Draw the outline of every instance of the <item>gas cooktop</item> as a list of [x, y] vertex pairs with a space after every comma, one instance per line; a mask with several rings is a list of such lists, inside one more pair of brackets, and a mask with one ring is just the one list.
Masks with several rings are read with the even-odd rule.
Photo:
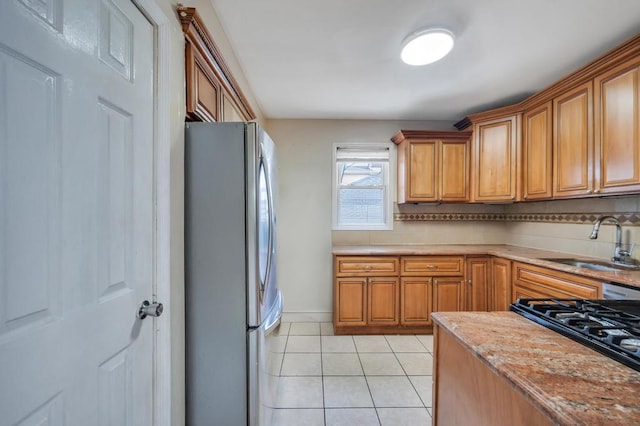
[[510, 306], [511, 310], [594, 349], [640, 372], [640, 300], [591, 300], [569, 299], [519, 299]]

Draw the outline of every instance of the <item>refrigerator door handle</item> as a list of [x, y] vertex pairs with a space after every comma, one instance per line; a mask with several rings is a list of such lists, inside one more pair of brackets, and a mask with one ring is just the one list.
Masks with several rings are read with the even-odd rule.
[[264, 157], [262, 152], [263, 148], [260, 145], [260, 161], [264, 172], [267, 196], [268, 224], [268, 247], [267, 260], [265, 272], [264, 282], [261, 282], [261, 295], [263, 299], [269, 283], [272, 269], [274, 237], [273, 232], [274, 234], [273, 211], [274, 205], [272, 197], [271, 181], [269, 165]]

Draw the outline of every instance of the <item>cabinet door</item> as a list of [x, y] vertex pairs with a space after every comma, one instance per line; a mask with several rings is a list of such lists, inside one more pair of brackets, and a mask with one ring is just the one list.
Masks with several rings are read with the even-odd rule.
[[334, 304], [334, 325], [362, 326], [366, 325], [366, 299], [367, 279], [362, 277], [350, 277], [348, 278], [336, 278], [334, 292], [335, 303]]
[[506, 118], [478, 123], [474, 129], [475, 136], [473, 177], [474, 186], [473, 201], [512, 201], [516, 199], [517, 188], [519, 116], [511, 116]]
[[408, 191], [406, 201], [411, 202], [424, 202], [437, 201], [438, 197], [437, 190], [438, 162], [437, 141], [431, 140], [432, 141], [409, 142], [408, 148], [409, 152], [408, 157], [409, 163], [406, 171], [407, 175]]
[[186, 81], [186, 115], [189, 120], [197, 121], [214, 122], [219, 120], [219, 106], [220, 86], [215, 77], [211, 72], [209, 66], [204, 58], [192, 43], [187, 42], [185, 46], [186, 64], [185, 63]]
[[553, 100], [554, 120], [554, 198], [587, 196], [593, 193], [593, 129], [592, 83], [588, 82]]
[[368, 314], [367, 321], [369, 325], [397, 325], [399, 322], [399, 280], [395, 277], [373, 277], [368, 279]]
[[595, 126], [596, 166], [595, 173], [598, 178], [594, 193], [604, 193], [635, 192], [640, 191], [640, 58], [636, 57], [595, 79]]
[[463, 284], [465, 280], [461, 277], [453, 277], [449, 278], [438, 278], [433, 280], [434, 302], [433, 312], [459, 311], [463, 311], [463, 293], [464, 289]]
[[481, 257], [479, 258], [468, 258], [466, 261], [466, 271], [467, 277], [465, 293], [465, 309], [471, 311], [487, 311], [487, 294], [491, 280], [490, 267], [490, 257]]
[[511, 302], [511, 277], [512, 269], [510, 260], [499, 258], [492, 258], [492, 284], [489, 289], [488, 311], [507, 311]]
[[400, 284], [400, 324], [414, 326], [431, 325], [430, 313], [432, 312], [432, 279], [428, 277], [402, 277]]
[[552, 102], [543, 105], [525, 112], [523, 118], [523, 200], [534, 200], [552, 198], [552, 171], [553, 167], [552, 158]]
[[439, 200], [443, 201], [458, 201], [463, 202], [469, 200], [469, 140], [461, 141], [441, 141], [440, 157], [440, 163], [441, 164]]
[[232, 96], [225, 90], [223, 90], [221, 99], [222, 101], [222, 116], [221, 121], [230, 122], [249, 121], [249, 119], [245, 117], [240, 109], [237, 105]]

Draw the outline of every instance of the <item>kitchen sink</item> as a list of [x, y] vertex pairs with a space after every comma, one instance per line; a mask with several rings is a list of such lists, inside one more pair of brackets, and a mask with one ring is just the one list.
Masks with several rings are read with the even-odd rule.
[[593, 270], [614, 272], [619, 271], [640, 271], [640, 265], [634, 265], [622, 264], [606, 261], [591, 260], [570, 258], [543, 258], [542, 260], [559, 263], [566, 265]]

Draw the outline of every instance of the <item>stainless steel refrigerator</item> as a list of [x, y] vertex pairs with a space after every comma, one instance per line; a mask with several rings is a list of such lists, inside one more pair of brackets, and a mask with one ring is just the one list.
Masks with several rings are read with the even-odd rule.
[[271, 343], [282, 313], [282, 297], [276, 282], [276, 219], [274, 201], [276, 186], [275, 146], [266, 133], [255, 123], [187, 123], [185, 137], [185, 232], [186, 380], [187, 424], [191, 426], [224, 425], [269, 425], [278, 386], [278, 371], [269, 371], [270, 365], [278, 364], [269, 358], [278, 356]]

